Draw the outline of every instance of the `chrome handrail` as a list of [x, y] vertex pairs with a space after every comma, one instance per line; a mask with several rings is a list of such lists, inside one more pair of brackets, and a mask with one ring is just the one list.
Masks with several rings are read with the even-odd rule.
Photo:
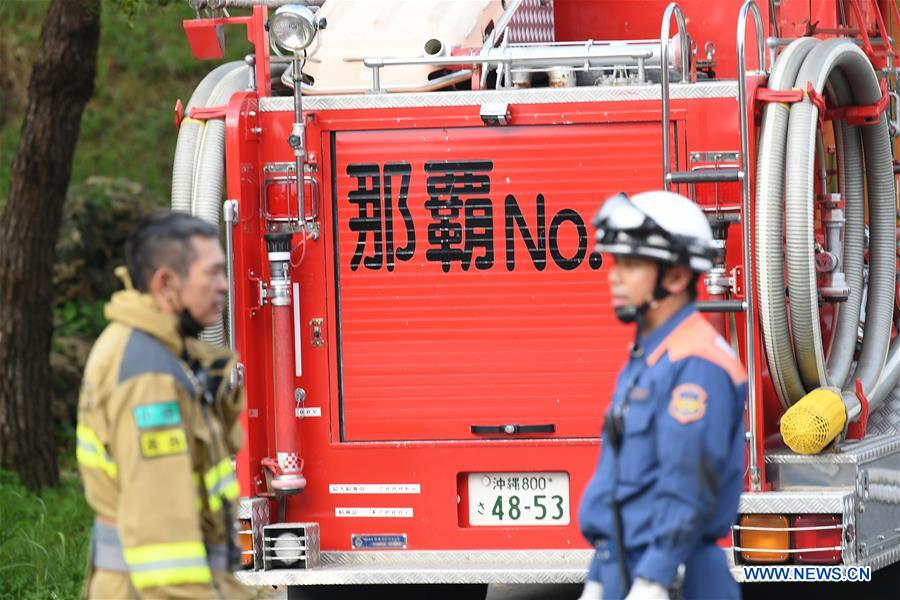
[[[380, 76], [378, 82], [378, 92], [395, 93], [417, 93], [435, 91], [447, 86], [462, 82], [471, 79], [472, 73], [471, 69], [462, 69], [453, 71], [439, 77], [416, 83], [381, 86]], [[338, 86], [317, 86], [301, 83], [301, 90], [304, 96], [316, 96], [342, 94], [364, 94], [377, 92], [372, 87], [367, 85], [342, 87]], [[282, 77], [282, 82], [289, 87], [293, 86], [289, 78]]]
[[229, 349], [233, 352], [235, 349], [235, 312], [234, 308], [235, 298], [234, 265], [234, 253], [233, 228], [239, 221], [239, 212], [238, 201], [234, 199], [229, 199], [224, 202], [223, 209], [223, 218], [225, 223], [226, 243], [226, 265], [228, 285], [227, 319], [228, 331], [228, 343]]
[[[379, 68], [389, 66], [418, 65], [460, 65], [494, 63], [510, 63], [514, 62], [511, 56], [489, 56], [462, 55], [446, 57], [421, 57], [399, 58], [370, 57], [362, 59], [364, 65], [371, 68]], [[535, 54], [518, 60], [521, 62], [535, 62], [555, 60], [586, 60], [602, 58], [625, 58], [644, 59], [652, 57], [652, 52], [645, 50], [630, 50], [626, 48], [602, 48], [601, 54], [586, 52], [577, 52], [569, 54]], [[592, 48], [600, 50], [596, 45]], [[354, 62], [355, 59], [346, 61]]]
[[777, 38], [781, 36], [780, 35], [776, 12], [775, 0], [769, 0], [768, 4], [769, 6], [770, 23], [772, 27], [773, 36]]
[[495, 56], [423, 56], [407, 58], [396, 58], [370, 57], [362, 59], [362, 63], [372, 70], [372, 86], [371, 93], [381, 93], [381, 69], [385, 67], [391, 67], [415, 65], [488, 65], [495, 64], [509, 68], [514, 62], [523, 63], [546, 61], [586, 61], [590, 63], [591, 59], [608, 58], [630, 58], [640, 62], [653, 56], [652, 52], [645, 50], [612, 49], [602, 48], [598, 51], [595, 46], [594, 52], [574, 52], [570, 54], [535, 54], [515, 61], [511, 55]]
[[746, 364], [748, 381], [747, 398], [749, 428], [747, 434], [747, 439], [750, 446], [749, 468], [751, 491], [761, 491], [761, 480], [757, 454], [757, 449], [759, 442], [756, 429], [757, 424], [756, 387], [757, 368], [755, 354], [755, 304], [753, 282], [752, 247], [751, 243], [752, 237], [750, 213], [749, 141], [749, 129], [748, 118], [753, 112], [747, 110], [745, 39], [748, 12], [753, 11], [756, 31], [759, 71], [765, 71], [764, 37], [761, 14], [754, 0], [746, 0], [739, 13], [737, 35], [738, 103], [740, 126], [741, 158], [742, 220], [743, 282], [745, 301]]
[[665, 190], [670, 190], [670, 184], [668, 178], [671, 162], [669, 151], [670, 101], [669, 93], [668, 46], [672, 15], [675, 14], [680, 41], [682, 63], [681, 67], [682, 83], [688, 83], [688, 70], [687, 65], [690, 59], [688, 40], [684, 16], [677, 3], [672, 2], [667, 7], [663, 17], [660, 36], [660, 51], [662, 118], [663, 170], [663, 184]]
[[[626, 47], [618, 48], [592, 45], [585, 51], [566, 53], [531, 54], [526, 57], [515, 58], [509, 54], [499, 55], [465, 55], [445, 57], [419, 57], [401, 58], [369, 57], [361, 59], [364, 65], [373, 70], [371, 93], [378, 93], [382, 91], [380, 72], [383, 67], [417, 65], [486, 65], [485, 72], [490, 64], [495, 64], [510, 69], [514, 63], [526, 66], [532, 63], [563, 61], [584, 61], [589, 65], [591, 60], [604, 59], [632, 59], [637, 61], [637, 67], [642, 69], [643, 61], [652, 57], [652, 52], [645, 50], [630, 49]], [[345, 59], [346, 62], [358, 62], [360, 59]]]
[[302, 228], [306, 222], [318, 220], [319, 215], [320, 193], [318, 178], [304, 174], [303, 180], [304, 184], [309, 183], [311, 192], [310, 205], [310, 215], [305, 215], [305, 198], [303, 208], [298, 204], [296, 218], [291, 210], [291, 194], [288, 195], [287, 206], [287, 217], [278, 217], [269, 212], [268, 190], [271, 185], [289, 184], [297, 180], [296, 176], [287, 174], [271, 177], [265, 177], [263, 183], [263, 197], [262, 208], [263, 216], [266, 221], [276, 223], [280, 222], [294, 224]]
[[795, 554], [805, 552], [841, 551], [844, 549], [843, 546], [810, 547], [808, 548], [785, 548], [781, 549], [761, 548], [753, 548], [737, 546], [732, 546], [732, 550], [738, 552], [751, 552], [763, 554]]
[[513, 0], [506, 8], [493, 30], [489, 33], [482, 46], [481, 52], [483, 53], [493, 47], [500, 35], [504, 33], [510, 22], [524, 0]]
[[[483, 42], [479, 54], [484, 55], [490, 51], [495, 45], [499, 35], [504, 32], [515, 13], [521, 5], [523, 0], [513, 0], [513, 3], [507, 6], [502, 16], [494, 28]], [[489, 70], [488, 64], [481, 72], [480, 85], [482, 89], [486, 87], [487, 78]], [[504, 37], [504, 43], [508, 43], [508, 37]], [[498, 71], [498, 81], [500, 75]]]
[[843, 530], [845, 526], [841, 523], [836, 523], [831, 525], [800, 527], [772, 527], [750, 526], [732, 525], [732, 529], [736, 530], [753, 531], [767, 531], [772, 532], [795, 531], [806, 531], [829, 530]]

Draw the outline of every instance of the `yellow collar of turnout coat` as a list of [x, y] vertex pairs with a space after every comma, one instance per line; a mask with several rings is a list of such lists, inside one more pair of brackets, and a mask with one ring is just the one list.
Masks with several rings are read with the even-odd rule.
[[160, 310], [152, 296], [140, 292], [132, 288], [129, 281], [125, 281], [126, 289], [113, 294], [110, 301], [105, 306], [104, 313], [107, 320], [125, 325], [145, 332], [160, 340], [176, 357], [182, 354], [183, 342], [179, 329], [177, 316], [165, 313]]

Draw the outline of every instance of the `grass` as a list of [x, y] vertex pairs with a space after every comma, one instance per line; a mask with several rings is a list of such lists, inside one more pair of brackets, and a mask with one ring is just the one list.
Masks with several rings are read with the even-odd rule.
[[0, 470], [0, 557], [0, 597], [23, 599], [39, 598], [67, 599], [80, 597], [87, 563], [90, 529], [94, 514], [86, 503], [81, 485], [70, 458], [63, 471], [61, 486], [57, 489], [48, 488], [39, 493], [31, 493], [22, 486], [16, 474]]

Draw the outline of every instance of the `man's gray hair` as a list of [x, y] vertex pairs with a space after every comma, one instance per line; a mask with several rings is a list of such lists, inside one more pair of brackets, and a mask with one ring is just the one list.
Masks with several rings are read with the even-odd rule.
[[125, 248], [126, 266], [134, 288], [142, 292], [147, 293], [153, 276], [160, 267], [168, 267], [185, 277], [191, 264], [196, 258], [196, 252], [192, 243], [192, 238], [197, 237], [218, 239], [218, 231], [215, 226], [191, 215], [179, 212], [165, 211], [152, 214], [142, 219], [126, 241]]

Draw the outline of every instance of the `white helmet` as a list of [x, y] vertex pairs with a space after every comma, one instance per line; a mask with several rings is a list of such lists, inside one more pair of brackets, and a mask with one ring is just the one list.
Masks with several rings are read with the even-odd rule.
[[592, 222], [596, 229], [596, 252], [604, 252], [616, 255], [636, 256], [671, 264], [681, 264], [698, 273], [708, 271], [712, 266], [712, 259], [718, 255], [707, 218], [695, 203], [681, 195], [666, 191], [648, 191], [629, 197], [623, 192], [606, 199]]

